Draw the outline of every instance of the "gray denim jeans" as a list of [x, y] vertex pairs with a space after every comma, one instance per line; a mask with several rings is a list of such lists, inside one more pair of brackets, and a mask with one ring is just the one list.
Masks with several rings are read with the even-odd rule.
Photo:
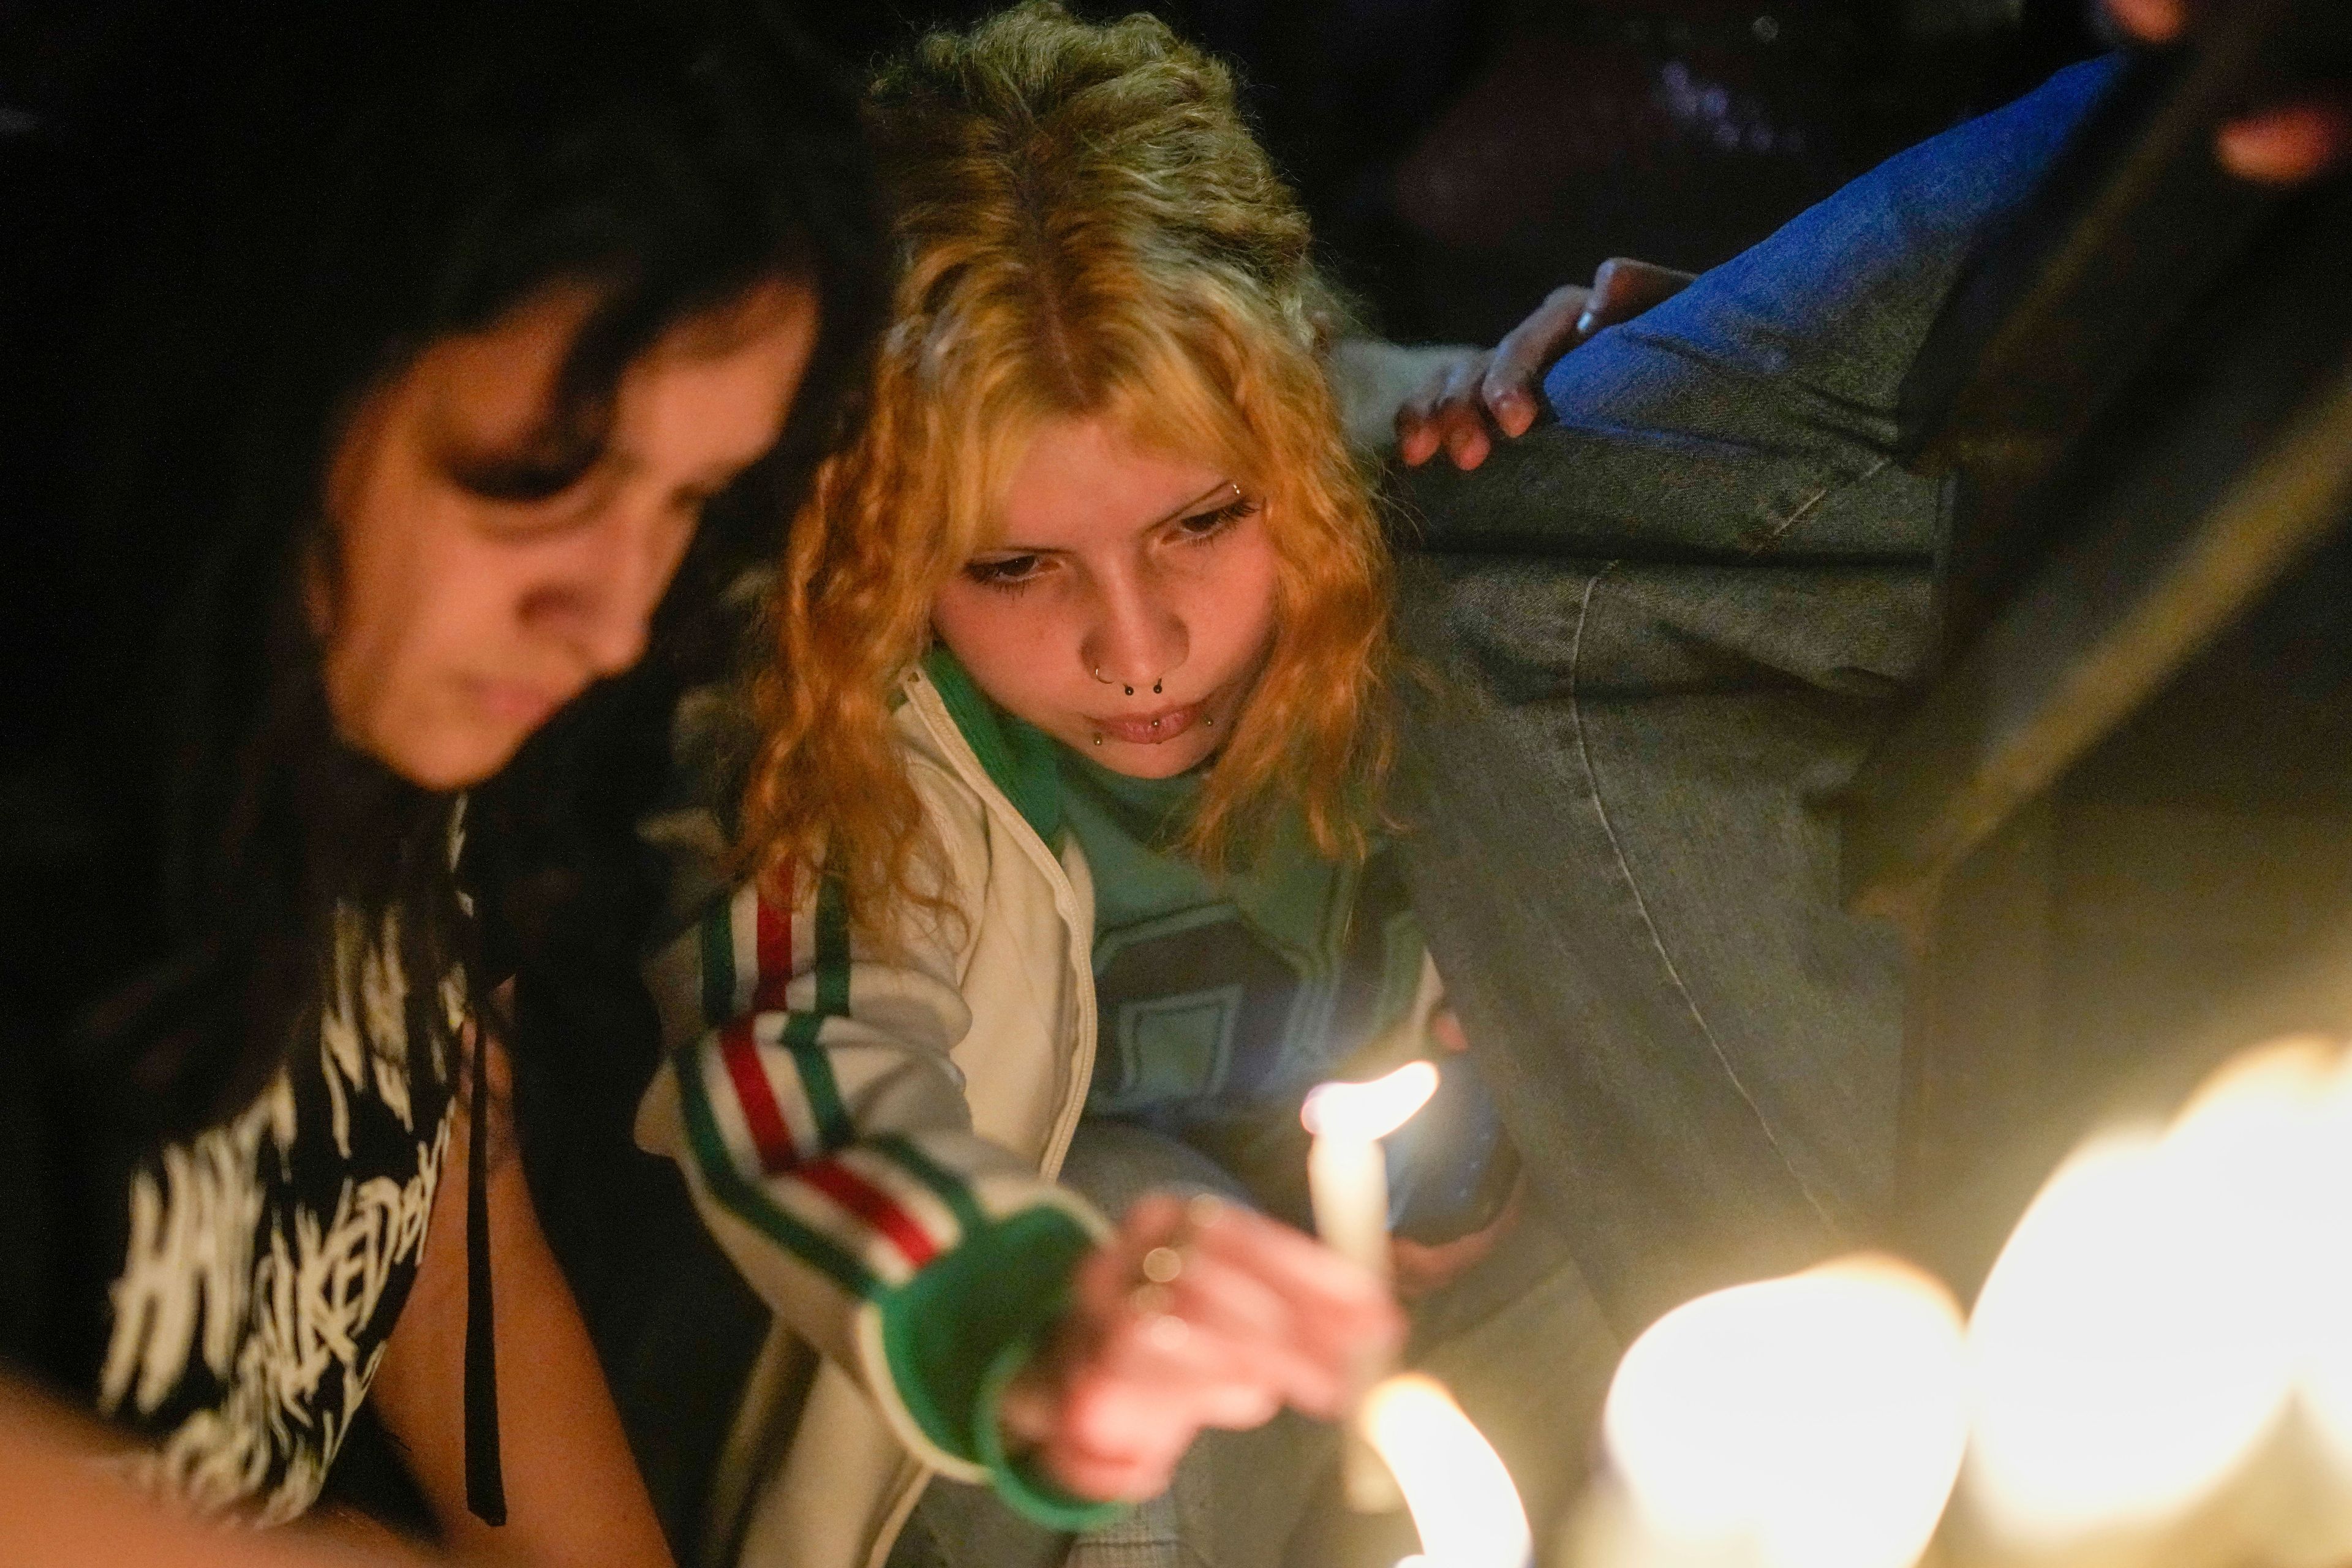
[[1465, 476], [1428, 470], [1405, 481], [1422, 534], [1402, 572], [1402, 633], [1436, 682], [1409, 690], [1399, 787], [1416, 909], [1546, 1207], [1621, 1336], [1691, 1295], [1870, 1241], [1890, 1198], [1900, 1048], [1901, 956], [1892, 932], [1844, 914], [1838, 902], [1836, 797], [1917, 678], [1932, 646], [1932, 575], [1945, 496], [1894, 462], [1896, 391], [1971, 246], [2013, 209], [2114, 73], [2107, 61], [2066, 71], [2020, 102], [1898, 156], [1643, 318], [1603, 333], [1557, 365], [1544, 387], [1554, 418]]

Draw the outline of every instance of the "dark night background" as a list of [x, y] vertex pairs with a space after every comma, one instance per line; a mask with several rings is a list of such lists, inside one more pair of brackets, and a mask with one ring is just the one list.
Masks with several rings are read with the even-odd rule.
[[[2009, 97], [2092, 47], [2085, 0], [1164, 0], [1148, 7], [1239, 66], [1261, 131], [1312, 210], [1339, 275], [1363, 297], [1381, 331], [1403, 341], [1491, 341], [1547, 289], [1621, 253], [1696, 269], [1727, 257], [1890, 151]], [[138, 26], [142, 0], [0, 0], [0, 162], [21, 164], [26, 145], [70, 123], [113, 38]], [[803, 8], [808, 26], [845, 60], [886, 54], [924, 26], [968, 21], [993, 8], [988, 0], [820, 0]], [[1121, 0], [1076, 0], [1075, 11], [1107, 17], [1139, 8]]]

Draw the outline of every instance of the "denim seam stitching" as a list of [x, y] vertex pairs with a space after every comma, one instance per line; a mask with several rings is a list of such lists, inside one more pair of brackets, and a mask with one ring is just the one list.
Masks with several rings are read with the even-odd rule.
[[1750, 552], [1760, 552], [1776, 545], [1785, 533], [1819, 509], [1830, 495], [1839, 489], [1864, 482], [1887, 467], [1892, 460], [1891, 456], [1882, 455], [1861, 471], [1832, 484], [1822, 486], [1790, 510], [1785, 518], [1771, 526], [1762, 537], [1748, 543], [1747, 547]]
[[1733, 1088], [1753, 1116], [1769, 1146], [1787, 1170], [1807, 1203], [1834, 1235], [1841, 1229], [1782, 1147], [1773, 1129], [1727, 1058], [1717, 1036], [1684, 981], [1653, 919], [1606, 808], [1583, 723], [1579, 689], [1581, 645], [1597, 586], [1622, 563], [1607, 562], [1589, 579], [1580, 600], [1578, 621], [1570, 651], [1567, 689], [1569, 712], [1593, 806], [1612, 856], [1634, 900], [1635, 910], [1669, 981]]

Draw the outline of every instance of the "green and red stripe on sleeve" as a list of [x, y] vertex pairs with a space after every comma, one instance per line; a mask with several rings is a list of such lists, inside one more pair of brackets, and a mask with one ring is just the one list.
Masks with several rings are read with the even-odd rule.
[[814, 919], [812, 1007], [782, 1011], [792, 981], [793, 922], [747, 887], [709, 912], [701, 931], [705, 1008], [766, 998], [772, 1006], [713, 1020], [717, 1033], [685, 1047], [675, 1065], [684, 1119], [698, 1165], [718, 1201], [860, 1297], [902, 1282], [985, 1221], [965, 1181], [907, 1136], [859, 1139], [820, 1035], [826, 1019], [847, 1016], [851, 996], [848, 929], [835, 884], [820, 885]]
[[[782, 904], [761, 897], [757, 880], [748, 882], [708, 912], [700, 924], [701, 999], [706, 1026], [714, 1027], [753, 1012], [783, 1011], [784, 992], [793, 976], [795, 916], [791, 902], [791, 884], [788, 875], [778, 890]], [[821, 928], [829, 918], [845, 928], [845, 911], [831, 884], [822, 884], [814, 922]], [[846, 985], [846, 931], [842, 931], [840, 964], [845, 999]]]

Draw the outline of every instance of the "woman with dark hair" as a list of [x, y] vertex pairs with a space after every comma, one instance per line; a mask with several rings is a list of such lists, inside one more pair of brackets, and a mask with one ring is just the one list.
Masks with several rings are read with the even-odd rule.
[[524, 767], [467, 831], [466, 799], [566, 707], [563, 769], [594, 773], [600, 740], [667, 718], [657, 694], [724, 579], [772, 552], [797, 473], [825, 436], [830, 391], [866, 333], [868, 224], [848, 102], [782, 26], [749, 3], [247, 4], [161, 7], [115, 97], [53, 136], [77, 207], [44, 233], [44, 291], [9, 362], [53, 394], [26, 414], [16, 534], [41, 542], [41, 591], [11, 633], [6, 793], [59, 825], [13, 887], [58, 896], [11, 916], [0, 1186], [10, 1255], [0, 1334], [8, 1368], [87, 1402], [135, 1438], [120, 1466], [197, 1509], [274, 1523], [309, 1510], [366, 1398], [453, 1545], [510, 1519], [497, 1545], [524, 1559], [658, 1563], [668, 1556], [583, 1327], [503, 1139], [507, 1041], [488, 991], [516, 962], [508, 911], [572, 886], [533, 873], [572, 808], [562, 769]]

